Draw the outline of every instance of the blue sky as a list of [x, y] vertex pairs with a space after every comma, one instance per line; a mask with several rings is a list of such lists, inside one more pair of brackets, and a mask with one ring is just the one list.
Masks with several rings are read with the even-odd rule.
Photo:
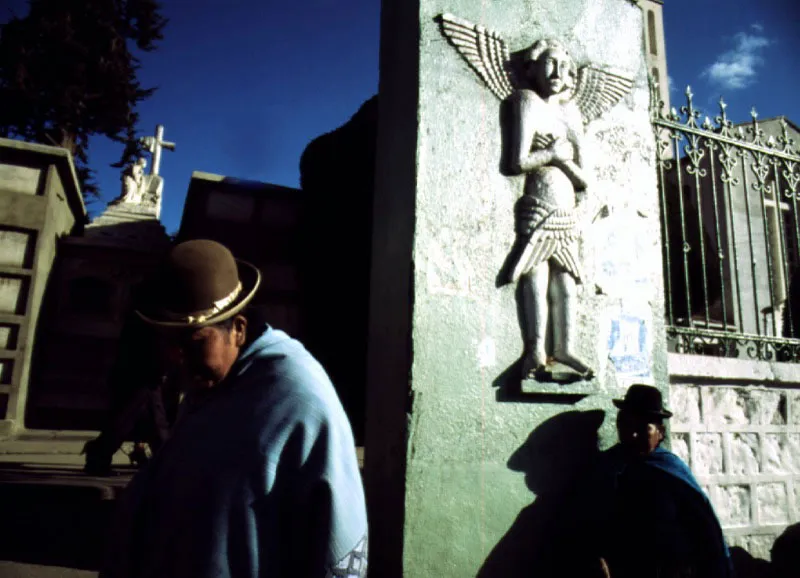
[[[298, 187], [300, 155], [310, 140], [341, 125], [377, 90], [380, 0], [164, 0], [164, 14], [170, 20], [159, 50], [143, 56], [140, 77], [144, 86], [160, 87], [153, 97], [140, 105], [142, 134], [151, 134], [158, 123], [166, 125], [165, 139], [178, 143], [176, 152], [164, 152], [161, 173], [166, 180], [162, 219], [168, 232], [177, 230], [192, 170], [198, 170]], [[722, 0], [665, 0], [664, 7], [668, 65], [673, 105], [682, 105], [685, 85], [692, 84], [696, 105], [706, 114], [717, 114], [716, 100], [724, 94], [732, 121], [748, 121], [750, 108], [755, 105], [762, 119], [783, 114], [800, 124], [799, 13], [794, 0], [762, 0], [736, 3]], [[92, 144], [90, 156], [104, 202], [114, 199], [120, 192], [119, 170], [107, 166], [118, 159], [122, 147], [98, 137]], [[24, 0], [12, 0], [18, 13], [25, 14]], [[91, 205], [92, 215], [103, 208], [103, 202]]]
[[728, 0], [664, 0], [664, 10], [668, 73], [672, 82], [670, 93], [673, 107], [686, 103], [684, 93], [687, 84], [692, 86], [695, 105], [711, 117], [719, 113], [718, 101], [721, 94], [728, 104], [728, 116], [735, 122], [749, 121], [751, 108], [755, 107], [761, 119], [783, 115], [800, 125], [800, 66], [800, 36], [800, 4], [795, 0], [766, 0], [732, 2]]

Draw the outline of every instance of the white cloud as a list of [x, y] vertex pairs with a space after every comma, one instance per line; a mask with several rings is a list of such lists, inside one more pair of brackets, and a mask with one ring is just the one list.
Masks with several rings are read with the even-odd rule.
[[667, 86], [669, 94], [672, 95], [676, 93], [677, 89], [677, 87], [674, 81], [673, 77], [668, 75]]
[[709, 78], [716, 83], [727, 89], [741, 89], [751, 84], [755, 79], [758, 67], [763, 64], [762, 51], [772, 42], [763, 35], [763, 27], [758, 23], [751, 26], [755, 33], [740, 32], [734, 37], [735, 47], [719, 56], [714, 63], [704, 70], [703, 75]]

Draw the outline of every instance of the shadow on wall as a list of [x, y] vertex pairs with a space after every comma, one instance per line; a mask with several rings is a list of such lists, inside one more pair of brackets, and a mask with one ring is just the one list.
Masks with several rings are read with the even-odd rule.
[[736, 578], [797, 578], [800, 574], [800, 522], [789, 527], [776, 539], [771, 550], [771, 563], [754, 557], [741, 547], [731, 547], [731, 556], [735, 571]]
[[731, 559], [734, 567], [736, 578], [769, 578], [771, 569], [769, 561], [753, 557], [749, 552], [739, 546], [730, 548]]
[[302, 247], [304, 267], [302, 271], [307, 323], [305, 345], [326, 369], [335, 386], [352, 425], [358, 446], [363, 444], [366, 389], [366, 363], [372, 235], [372, 216], [376, 155], [378, 100], [377, 94], [366, 101], [349, 121], [342, 126], [313, 140], [304, 151], [300, 163], [301, 188], [306, 196], [307, 209], [303, 219]]
[[773, 545], [771, 552], [772, 563], [771, 564], [771, 578], [785, 578], [796, 577], [800, 572], [800, 522], [787, 528], [778, 538]]
[[534, 576], [540, 577], [581, 575], [587, 577], [602, 576], [599, 566], [594, 569], [589, 562], [576, 574], [564, 571], [566, 560], [570, 561], [570, 568], [579, 569], [571, 563], [583, 564], [580, 560], [580, 544], [575, 543], [574, 535], [569, 529], [579, 513], [573, 506], [581, 501], [575, 499], [576, 487], [599, 454], [598, 444], [599, 438], [598, 431], [606, 416], [602, 410], [587, 411], [568, 411], [552, 417], [533, 430], [523, 445], [514, 452], [508, 462], [509, 469], [524, 473], [526, 486], [536, 495], [535, 501], [521, 511], [513, 525], [493, 549], [478, 573], [478, 578], [507, 578]]

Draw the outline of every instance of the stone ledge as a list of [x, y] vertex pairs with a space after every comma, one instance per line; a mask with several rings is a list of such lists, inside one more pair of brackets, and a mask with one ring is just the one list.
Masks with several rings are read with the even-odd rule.
[[137, 203], [117, 201], [112, 201], [107, 204], [104, 214], [114, 213], [147, 216], [157, 219], [157, 206], [153, 203]]
[[0, 148], [14, 150], [23, 154], [50, 157], [51, 163], [56, 166], [64, 188], [71, 202], [75, 203], [75, 212], [77, 220], [85, 219], [87, 212], [84, 200], [80, 191], [80, 187], [72, 155], [69, 151], [61, 147], [33, 143], [16, 139], [0, 138]]
[[676, 425], [671, 427], [671, 433], [676, 434], [707, 433], [742, 433], [765, 434], [800, 433], [800, 425], [796, 424], [767, 424], [767, 425], [747, 423], [748, 424], [709, 424], [694, 422], [690, 423], [684, 422], [676, 422]]
[[671, 382], [675, 381], [679, 382], [697, 378], [713, 382], [717, 381], [721, 383], [744, 382], [765, 382], [800, 385], [800, 364], [724, 358], [689, 354], [681, 354], [669, 353], [668, 358], [668, 370]]
[[558, 395], [589, 395], [597, 393], [598, 388], [597, 384], [592, 381], [578, 381], [570, 383], [541, 382], [531, 379], [521, 380], [520, 389], [521, 393], [527, 395], [533, 394]]
[[723, 533], [727, 536], [767, 536], [775, 538], [785, 531], [789, 524], [784, 523], [782, 524], [776, 524], [760, 526], [744, 526], [723, 528]]
[[58, 464], [2, 463], [0, 467], [0, 488], [6, 497], [13, 492], [21, 493], [20, 497], [33, 491], [38, 496], [43, 496], [50, 492], [58, 492], [63, 497], [65, 491], [73, 493], [73, 499], [92, 496], [102, 501], [113, 500], [124, 490], [137, 470], [131, 466], [115, 468], [113, 475], [105, 476], [87, 475], [82, 471], [82, 467], [68, 464]]
[[12, 419], [2, 419], [0, 422], [0, 441], [7, 439], [15, 435], [20, 429], [16, 421]]

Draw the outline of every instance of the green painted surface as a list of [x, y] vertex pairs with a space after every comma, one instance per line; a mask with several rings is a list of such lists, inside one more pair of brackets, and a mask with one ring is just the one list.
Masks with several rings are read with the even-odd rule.
[[[501, 148], [498, 101], [441, 35], [435, 17], [446, 11], [500, 33], [514, 52], [547, 35], [565, 39], [579, 64], [591, 61], [629, 71], [638, 85], [616, 112], [593, 129], [592, 138], [607, 156], [598, 169], [609, 172], [604, 190], [621, 198], [622, 216], [586, 239], [583, 256], [591, 276], [617, 257], [605, 248], [607, 232], [633, 218], [633, 198], [657, 209], [656, 174], [648, 147], [653, 145], [647, 110], [646, 67], [642, 51], [641, 11], [626, 0], [547, 2], [512, 1], [496, 2], [422, 0], [420, 10], [419, 97], [415, 202], [411, 388], [413, 395], [407, 450], [402, 575], [410, 577], [475, 576], [524, 508], [539, 499], [526, 483], [526, 474], [512, 468], [509, 461], [547, 421], [578, 409], [606, 412], [598, 443], [602, 449], [615, 442], [613, 397], [621, 396], [632, 379], [623, 379], [607, 356], [610, 321], [640, 288], [623, 284], [623, 294], [602, 295], [588, 282], [581, 291], [580, 350], [598, 371], [596, 392], [573, 405], [546, 402], [533, 396], [505, 402], [508, 370], [523, 352], [514, 286], [496, 287], [495, 279], [513, 241], [513, 206], [522, 189], [522, 179], [503, 177], [498, 170]], [[652, 380], [666, 388], [666, 359], [661, 306], [662, 296], [658, 222], [631, 222], [631, 227], [652, 232], [626, 249], [637, 256], [630, 265], [649, 293], [643, 299], [652, 347]], [[564, 444], [551, 456], [539, 447], [534, 478], [558, 477], [566, 465], [559, 458], [572, 450]], [[559, 431], [567, 421], [541, 435], [554, 443], [573, 432]], [[647, 144], [632, 155], [635, 137]], [[613, 128], [621, 136], [614, 145], [607, 134]]]

